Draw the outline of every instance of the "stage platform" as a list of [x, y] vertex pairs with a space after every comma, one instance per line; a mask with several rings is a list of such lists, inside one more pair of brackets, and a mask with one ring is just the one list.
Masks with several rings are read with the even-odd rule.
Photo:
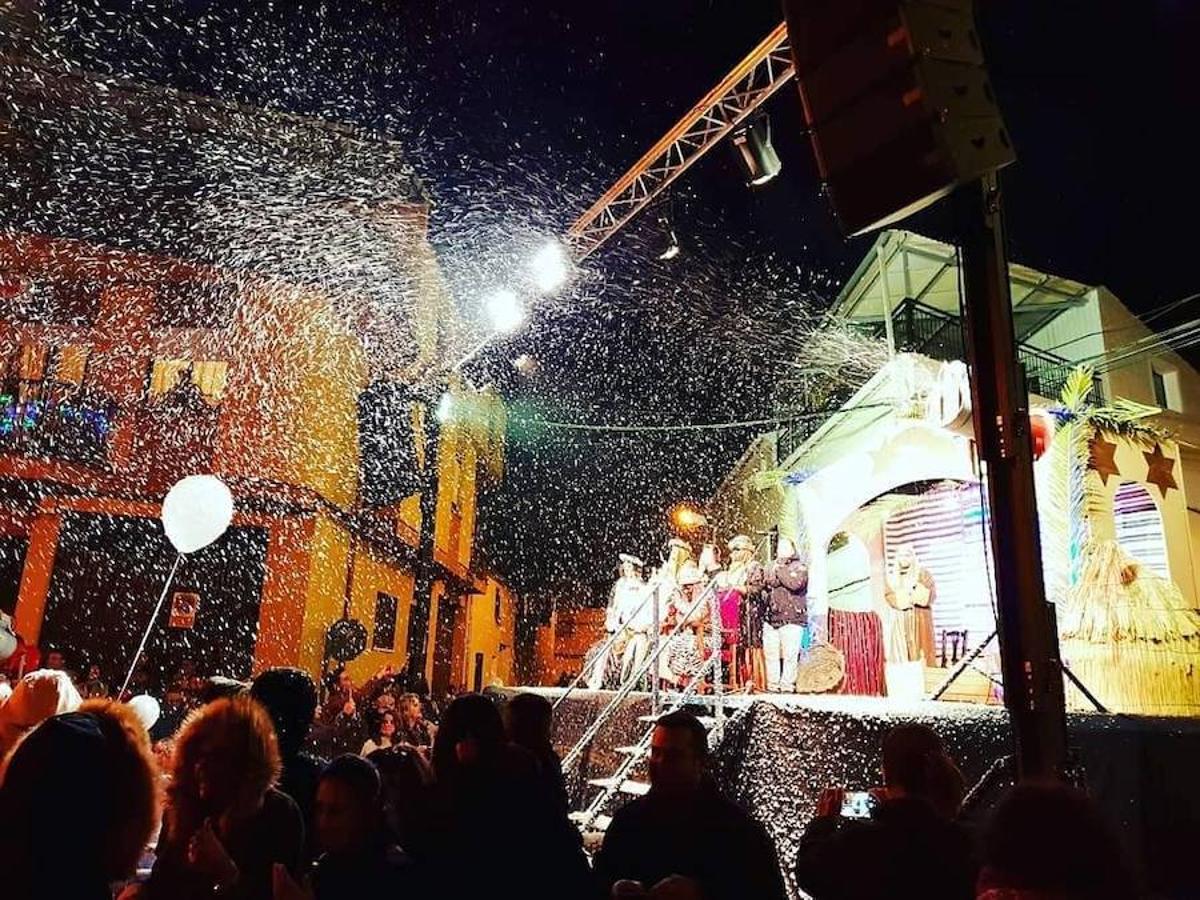
[[[821, 790], [832, 785], [864, 790], [881, 782], [879, 748], [882, 736], [894, 723], [921, 721], [941, 734], [971, 785], [1011, 748], [1007, 712], [999, 706], [939, 701], [900, 702], [886, 698], [837, 695], [733, 695], [723, 697], [729, 723], [713, 764], [714, 775], [727, 795], [741, 803], [765, 826], [775, 840], [789, 887], [795, 897], [791, 876], [797, 843]], [[1092, 792], [1122, 834], [1131, 855], [1143, 862], [1149, 881], [1166, 896], [1200, 897], [1200, 877], [1191, 858], [1200, 843], [1200, 720], [1070, 712], [1067, 717], [1072, 748], [1077, 751]], [[618, 761], [613, 749], [637, 739], [646, 725], [637, 718], [650, 712], [650, 695], [640, 692], [629, 695], [568, 777], [573, 803], [582, 803], [588, 778], [609, 775]], [[613, 691], [573, 691], [556, 713], [555, 744], [565, 753], [615, 695]], [[557, 701], [563, 688], [506, 688], [504, 695], [529, 690]], [[970, 821], [978, 821], [1000, 790], [987, 791]], [[711, 706], [712, 697], [699, 697], [696, 703]]]

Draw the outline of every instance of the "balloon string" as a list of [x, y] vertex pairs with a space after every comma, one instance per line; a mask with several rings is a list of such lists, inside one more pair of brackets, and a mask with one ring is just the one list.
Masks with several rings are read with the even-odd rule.
[[118, 699], [124, 696], [160, 611], [184, 555], [180, 552], [176, 558], [163, 589], [145, 630], [120, 690], [117, 695]]

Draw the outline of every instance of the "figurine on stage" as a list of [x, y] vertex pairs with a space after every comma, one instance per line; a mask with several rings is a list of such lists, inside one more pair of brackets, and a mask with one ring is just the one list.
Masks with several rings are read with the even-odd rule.
[[646, 585], [642, 577], [643, 561], [636, 557], [623, 553], [619, 555], [618, 578], [611, 590], [605, 617], [605, 642], [612, 641], [609, 652], [594, 662], [588, 680], [588, 687], [594, 691], [603, 688], [610, 667], [619, 668], [623, 682], [629, 670], [639, 667], [645, 655], [650, 627], [644, 624], [653, 620], [653, 612]]
[[899, 624], [903, 631], [903, 641], [908, 661], [923, 661], [925, 665], [931, 667], [936, 665], [935, 643], [932, 604], [936, 597], [936, 587], [932, 574], [921, 566], [913, 546], [907, 543], [898, 549], [886, 579], [885, 598], [887, 604], [899, 613]]

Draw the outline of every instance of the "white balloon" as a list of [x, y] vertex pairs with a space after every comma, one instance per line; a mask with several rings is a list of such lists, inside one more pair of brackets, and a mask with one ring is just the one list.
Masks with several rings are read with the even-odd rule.
[[178, 552], [185, 554], [194, 552], [214, 542], [225, 532], [231, 523], [234, 507], [232, 494], [221, 480], [211, 475], [192, 475], [179, 480], [170, 490], [163, 501], [161, 517], [166, 535]]

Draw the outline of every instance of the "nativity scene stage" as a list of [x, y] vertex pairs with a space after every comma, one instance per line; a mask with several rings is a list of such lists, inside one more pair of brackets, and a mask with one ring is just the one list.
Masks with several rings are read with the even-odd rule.
[[[953, 249], [906, 232], [884, 232], [834, 308], [846, 326], [884, 331], [877, 320], [890, 314], [888, 361], [802, 435], [781, 428], [754, 440], [705, 509], [707, 531], [679, 536], [694, 557], [693, 572], [665, 562], [645, 581], [647, 594], [662, 594], [664, 578], [694, 604], [710, 603], [710, 641], [682, 615], [663, 614], [641, 665], [610, 665], [602, 686], [588, 677], [595, 664], [628, 641], [601, 608], [563, 616], [545, 626], [555, 655], [537, 664], [545, 680], [569, 687], [536, 687], [556, 705], [556, 735], [582, 830], [601, 831], [623, 798], [647, 791], [644, 765], [655, 715], [681, 707], [696, 708], [709, 728], [717, 781], [771, 830], [789, 874], [798, 838], [823, 787], [864, 790], [878, 783], [880, 738], [892, 724], [920, 720], [941, 733], [975, 791], [969, 800], [981, 811], [1011, 775], [1009, 728], [1001, 677], [984, 471], [976, 451], [967, 368], [956, 353], [957, 263]], [[1172, 885], [1198, 832], [1200, 790], [1200, 618], [1195, 548], [1200, 539], [1200, 518], [1187, 496], [1200, 496], [1200, 421], [1184, 414], [1181, 397], [1200, 397], [1200, 374], [1167, 348], [1117, 368], [1106, 361], [1122, 349], [1096, 348], [1097, 335], [1125, 330], [1122, 342], [1154, 336], [1107, 292], [1013, 266], [1011, 275], [1029, 388], [1029, 428], [1034, 447], [1040, 543], [1047, 597], [1055, 616], [1064, 671], [1069, 736], [1079, 772], [1163, 885]], [[755, 535], [756, 558], [767, 567], [779, 543], [794, 544], [807, 570], [806, 609], [794, 687], [764, 692], [744, 651], [731, 647], [723, 592], [737, 566], [736, 556], [710, 559], [730, 535]], [[657, 678], [670, 668], [658, 662], [691, 628], [700, 662], [673, 683]], [[1079, 351], [1072, 357], [1055, 357], [1039, 344]], [[936, 321], [935, 330], [913, 326], [917, 313]]]

